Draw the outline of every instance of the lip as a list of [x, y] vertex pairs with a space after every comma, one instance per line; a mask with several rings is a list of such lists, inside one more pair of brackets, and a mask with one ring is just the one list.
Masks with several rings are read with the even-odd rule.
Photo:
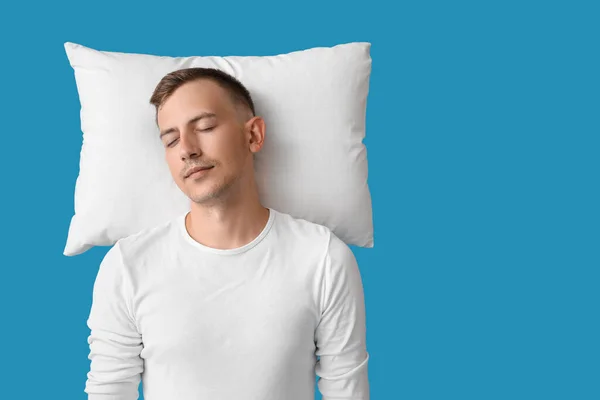
[[196, 178], [205, 175], [209, 170], [213, 168], [212, 166], [210, 167], [196, 167], [187, 172], [185, 178]]

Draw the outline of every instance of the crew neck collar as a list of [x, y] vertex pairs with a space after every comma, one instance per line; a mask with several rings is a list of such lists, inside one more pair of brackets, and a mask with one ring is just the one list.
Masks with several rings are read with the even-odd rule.
[[218, 249], [204, 245], [192, 238], [187, 229], [185, 221], [189, 211], [180, 216], [177, 222], [179, 230], [184, 238], [184, 240], [194, 247], [203, 251], [219, 255], [236, 255], [247, 251], [253, 248], [263, 240], [269, 232], [274, 222], [276, 211], [268, 207], [269, 213], [269, 217], [264, 227], [257, 237], [250, 242], [240, 247], [229, 249]]

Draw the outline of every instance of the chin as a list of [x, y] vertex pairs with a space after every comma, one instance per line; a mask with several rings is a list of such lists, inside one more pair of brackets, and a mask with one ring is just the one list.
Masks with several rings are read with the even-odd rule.
[[219, 199], [219, 198], [218, 194], [214, 193], [208, 193], [206, 194], [195, 194], [191, 196], [188, 196], [191, 201], [196, 204], [206, 204], [214, 202], [214, 201]]
[[187, 194], [191, 201], [195, 203], [205, 203], [209, 201], [213, 200], [217, 198], [221, 195], [222, 191], [217, 187], [210, 187], [206, 186], [202, 188], [193, 188], [189, 190]]
[[190, 199], [191, 200], [196, 203], [206, 203], [222, 197], [226, 194], [235, 183], [235, 179], [213, 179], [209, 180], [191, 181], [187, 183], [185, 192]]

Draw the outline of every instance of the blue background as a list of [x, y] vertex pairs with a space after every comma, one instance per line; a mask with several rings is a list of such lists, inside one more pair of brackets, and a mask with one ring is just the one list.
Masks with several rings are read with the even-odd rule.
[[96, 248], [72, 259], [62, 255], [73, 205], [81, 142], [78, 98], [73, 73], [62, 47], [65, 40], [102, 50], [172, 55], [268, 55], [353, 41], [371, 41], [373, 60], [367, 138], [375, 228], [375, 249], [354, 249], [362, 271], [367, 303], [372, 399], [600, 399], [599, 149], [599, 9], [590, 3], [570, 1], [421, 2], [268, 2], [248, 0], [244, 2], [112, 2], [4, 3], [0, 8], [2, 154], [0, 158], [2, 231], [0, 281], [1, 399], [82, 399], [88, 365], [87, 321], [94, 278], [107, 248]]

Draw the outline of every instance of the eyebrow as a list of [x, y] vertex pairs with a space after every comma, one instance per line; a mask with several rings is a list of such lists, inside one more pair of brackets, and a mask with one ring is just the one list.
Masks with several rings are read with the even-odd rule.
[[[199, 114], [187, 121], [186, 125], [192, 124], [200, 120], [207, 118], [215, 118], [217, 114], [208, 112], [204, 112]], [[178, 130], [176, 127], [172, 127], [174, 128], [169, 128], [165, 130], [160, 132], [160, 138], [161, 138], [165, 135], [175, 132]]]

